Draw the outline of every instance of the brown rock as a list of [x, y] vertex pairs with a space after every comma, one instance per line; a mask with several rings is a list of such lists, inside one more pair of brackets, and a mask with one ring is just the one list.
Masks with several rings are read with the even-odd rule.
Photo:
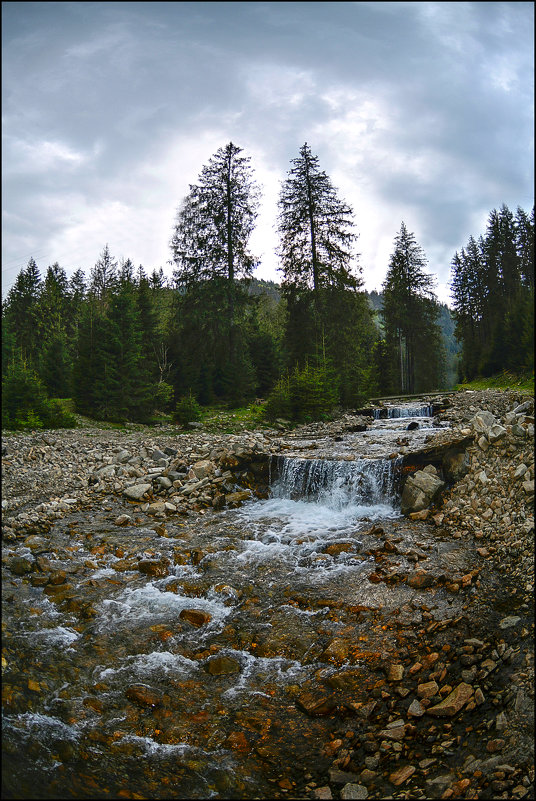
[[390, 664], [388, 670], [387, 677], [389, 681], [397, 682], [403, 680], [404, 670], [404, 666], [401, 664]]
[[318, 717], [328, 715], [336, 708], [336, 702], [331, 696], [323, 694], [317, 694], [309, 692], [304, 692], [296, 699], [296, 703], [299, 708], [311, 717]]
[[202, 610], [190, 609], [183, 609], [180, 613], [179, 617], [182, 619], [187, 621], [196, 627], [200, 627], [208, 623], [212, 618], [212, 617], [209, 613]]
[[143, 684], [135, 684], [127, 688], [126, 693], [127, 698], [142, 707], [155, 707], [161, 705], [162, 701], [162, 693]]
[[415, 588], [424, 588], [433, 586], [435, 584], [435, 580], [433, 576], [424, 570], [420, 569], [412, 572], [408, 578], [407, 583], [410, 587]]
[[137, 569], [146, 575], [158, 577], [162, 577], [167, 576], [169, 572], [168, 567], [167, 560], [147, 559], [143, 559], [138, 562]]
[[453, 717], [467, 703], [474, 693], [473, 687], [465, 682], [461, 682], [445, 699], [436, 705], [427, 709], [427, 713], [433, 716], [442, 717]]
[[240, 672], [240, 664], [234, 660], [223, 655], [219, 655], [209, 660], [209, 661], [204, 667], [205, 671], [211, 675], [225, 675]]
[[437, 694], [439, 688], [437, 683], [434, 681], [430, 681], [418, 685], [417, 690], [417, 695], [421, 698], [429, 698]]
[[415, 772], [415, 767], [408, 765], [395, 771], [389, 775], [389, 781], [396, 786], [399, 786], [409, 779]]
[[322, 657], [331, 661], [342, 662], [348, 657], [348, 651], [349, 653], [348, 645], [345, 641], [339, 638], [336, 638], [331, 641], [324, 651]]
[[247, 752], [250, 748], [249, 744], [243, 732], [241, 731], [237, 731], [230, 734], [225, 741], [228, 747], [235, 751], [243, 752]]

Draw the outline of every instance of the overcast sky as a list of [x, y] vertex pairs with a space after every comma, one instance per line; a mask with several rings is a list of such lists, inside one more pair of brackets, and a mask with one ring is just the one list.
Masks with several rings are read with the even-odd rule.
[[402, 220], [425, 251], [440, 300], [448, 302], [451, 257], [473, 236], [484, 233], [489, 212], [505, 203], [514, 212], [518, 205], [530, 212], [533, 204], [533, 3], [525, 2], [3, 2], [2, 6], [3, 58], [3, 295], [32, 255], [43, 273], [56, 260], [70, 274], [81, 267], [87, 276], [107, 242], [113, 256], [171, 273], [169, 244], [177, 206], [212, 155], [231, 140], [248, 154], [263, 192], [262, 210], [250, 246], [262, 261], [255, 276], [278, 281], [275, 224], [279, 187], [305, 140], [355, 215], [364, 287], [380, 290]]

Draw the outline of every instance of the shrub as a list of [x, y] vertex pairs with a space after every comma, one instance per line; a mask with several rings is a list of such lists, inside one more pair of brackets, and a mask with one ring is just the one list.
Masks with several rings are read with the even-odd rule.
[[192, 394], [191, 393], [187, 396], [183, 396], [177, 403], [173, 415], [175, 421], [180, 425], [184, 426], [191, 422], [199, 421], [201, 417], [201, 408]]
[[292, 374], [282, 377], [278, 382], [267, 400], [265, 408], [265, 414], [268, 419], [285, 418], [298, 422], [308, 422], [316, 420], [327, 419], [330, 415], [337, 401], [337, 386], [325, 368], [319, 367], [312, 367], [307, 364], [304, 369], [295, 368]]
[[157, 410], [166, 412], [171, 411], [173, 395], [173, 388], [169, 383], [162, 381], [156, 386], [155, 399], [155, 405]]

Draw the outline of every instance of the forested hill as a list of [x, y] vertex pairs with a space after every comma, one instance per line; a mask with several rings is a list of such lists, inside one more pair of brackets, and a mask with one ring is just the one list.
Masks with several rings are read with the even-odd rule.
[[[460, 352], [460, 346], [455, 336], [455, 322], [451, 311], [447, 304], [438, 303], [439, 312], [438, 321], [441, 331], [446, 354], [447, 386], [453, 386], [457, 380], [457, 359]], [[265, 295], [278, 304], [282, 296], [281, 285], [273, 281], [253, 278], [247, 283], [248, 294], [255, 297]], [[380, 334], [383, 334], [383, 293], [372, 289], [371, 293], [365, 290], [364, 293]]]

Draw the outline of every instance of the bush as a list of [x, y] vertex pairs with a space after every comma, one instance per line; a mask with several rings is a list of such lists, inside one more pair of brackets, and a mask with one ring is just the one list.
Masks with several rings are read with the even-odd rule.
[[198, 422], [201, 418], [201, 408], [192, 394], [191, 393], [187, 396], [183, 396], [177, 403], [173, 415], [174, 420], [180, 425], [184, 426], [191, 422]]
[[166, 382], [162, 381], [156, 386], [155, 399], [155, 405], [157, 410], [162, 411], [169, 412], [172, 406], [173, 392], [172, 386]]
[[337, 403], [337, 387], [327, 370], [321, 367], [312, 367], [308, 365], [301, 370], [295, 368], [292, 374], [281, 378], [268, 398], [265, 407], [265, 414], [268, 419], [285, 418], [298, 422], [309, 422], [317, 420], [328, 419]]

